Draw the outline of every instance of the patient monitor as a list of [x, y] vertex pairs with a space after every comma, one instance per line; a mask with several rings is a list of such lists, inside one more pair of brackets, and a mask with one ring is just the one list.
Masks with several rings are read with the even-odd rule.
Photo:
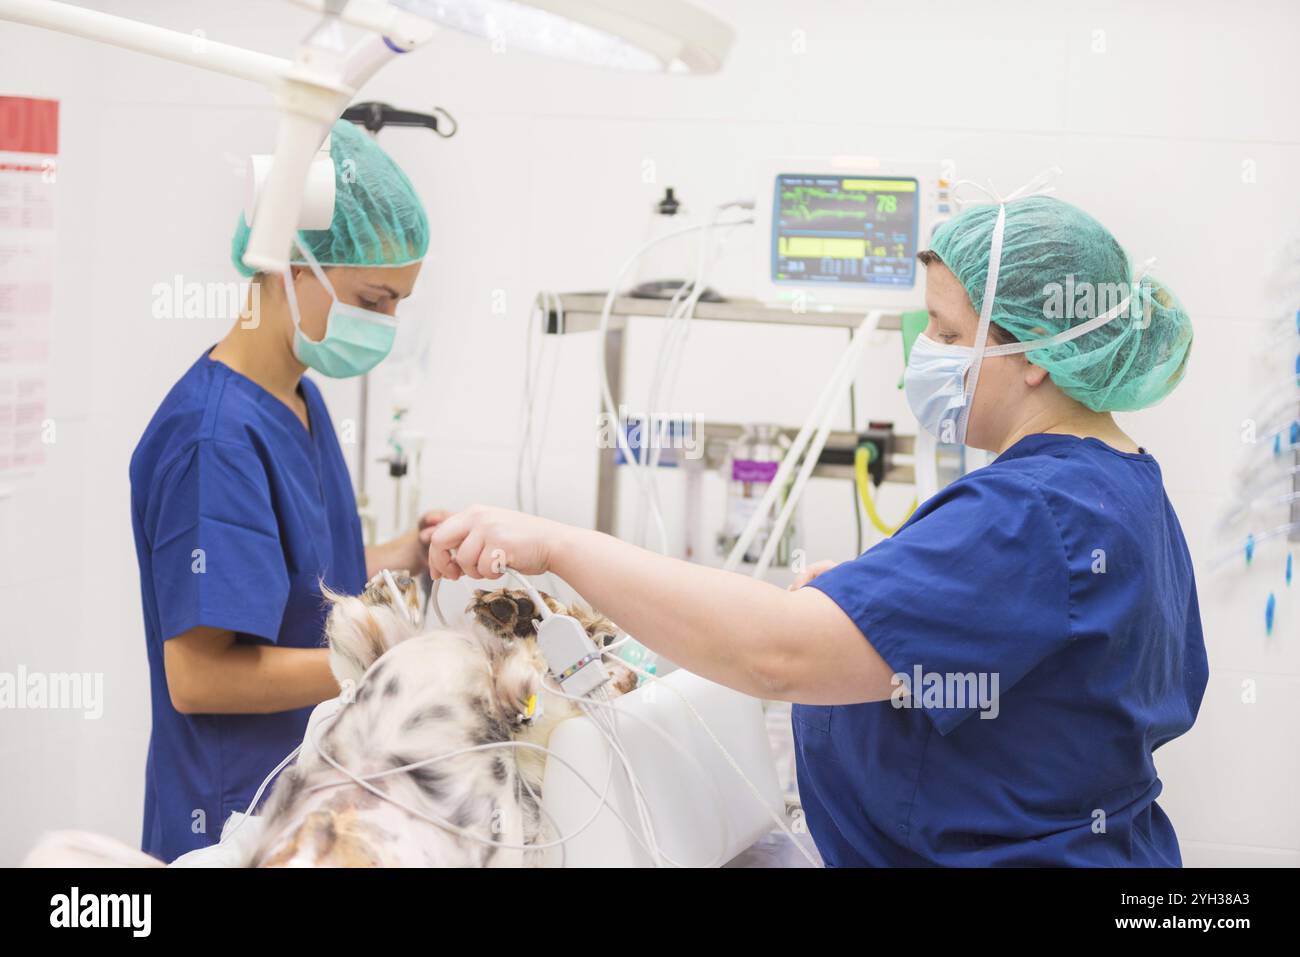
[[790, 157], [765, 163], [760, 177], [756, 217], [762, 249], [758, 298], [772, 305], [811, 309], [847, 308], [916, 309], [924, 303], [924, 273], [915, 255], [927, 246], [935, 228], [951, 214], [949, 183], [938, 162], [888, 163], [869, 157]]

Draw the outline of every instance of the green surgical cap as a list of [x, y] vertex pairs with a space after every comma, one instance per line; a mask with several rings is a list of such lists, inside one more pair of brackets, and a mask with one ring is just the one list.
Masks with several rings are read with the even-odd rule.
[[[323, 230], [303, 230], [299, 237], [322, 266], [388, 267], [405, 265], [423, 259], [428, 249], [429, 231], [426, 214], [413, 186], [397, 164], [369, 137], [352, 124], [340, 118], [331, 130], [330, 154], [335, 168], [335, 204], [330, 228]], [[232, 242], [232, 260], [240, 273], [248, 277], [256, 272], [242, 262], [251, 229], [241, 213]], [[291, 262], [306, 263], [296, 245], [291, 254]]]
[[[1078, 208], [1052, 197], [1034, 196], [1006, 203], [1006, 224], [991, 321], [1021, 341], [1054, 336], [1108, 311], [1132, 291], [1136, 274], [1123, 248], [1101, 224]], [[1058, 389], [1097, 412], [1143, 409], [1162, 400], [1182, 380], [1193, 337], [1190, 319], [1170, 290], [1149, 276], [1142, 279], [1137, 303], [1113, 320], [1074, 339], [1025, 353], [1030, 361], [1047, 371]], [[990, 248], [998, 211], [997, 204], [970, 207], [941, 226], [934, 235], [931, 249], [960, 280], [977, 312], [981, 307], [989, 266]]]

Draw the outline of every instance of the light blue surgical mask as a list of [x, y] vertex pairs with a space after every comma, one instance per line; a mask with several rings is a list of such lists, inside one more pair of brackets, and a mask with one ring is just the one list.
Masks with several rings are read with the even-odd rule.
[[920, 426], [946, 444], [965, 444], [965, 417], [961, 415], [966, 403], [965, 379], [974, 359], [975, 349], [968, 347], [941, 344], [922, 334], [914, 342], [904, 374], [904, 389], [907, 401]]
[[331, 378], [346, 378], [361, 375], [371, 370], [391, 353], [396, 335], [397, 323], [393, 317], [340, 301], [319, 264], [300, 241], [299, 247], [313, 273], [333, 300], [328, 314], [325, 335], [318, 341], [309, 340], [301, 329], [301, 319], [291, 277], [286, 275], [285, 286], [295, 327], [294, 352], [297, 358], [311, 369]]

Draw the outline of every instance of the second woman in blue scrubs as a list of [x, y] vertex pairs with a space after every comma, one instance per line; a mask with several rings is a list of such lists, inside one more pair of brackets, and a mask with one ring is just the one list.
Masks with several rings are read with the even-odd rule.
[[[387, 155], [349, 123], [339, 122], [332, 130], [331, 154], [336, 170], [335, 213], [329, 230], [303, 232], [292, 255], [292, 281], [259, 275], [257, 322], [239, 321], [217, 345], [198, 358], [166, 396], [141, 438], [131, 461], [132, 517], [140, 572], [152, 698], [152, 725], [147, 767], [142, 849], [167, 861], [214, 842], [231, 811], [244, 811], [259, 783], [301, 740], [312, 706], [339, 693], [323, 647], [321, 583], [342, 593], [358, 593], [379, 568], [420, 570], [426, 548], [419, 537], [442, 516], [431, 512], [410, 533], [385, 544], [365, 548], [347, 465], [319, 389], [304, 373], [308, 368], [331, 377], [357, 376], [381, 360], [392, 346], [397, 303], [411, 293], [429, 242], [426, 215], [409, 181]], [[232, 248], [240, 271], [249, 230], [241, 218]]]
[[1177, 866], [1181, 859], [1175, 831], [1155, 799], [1162, 792], [1152, 753], [1192, 727], [1206, 686], [1207, 666], [1190, 556], [1155, 460], [1118, 427], [1110, 412], [1142, 408], [1162, 399], [1182, 378], [1193, 335], [1186, 315], [1168, 290], [1133, 267], [1119, 245], [1094, 219], [1057, 199], [1035, 197], [966, 211], [938, 229], [926, 254], [928, 327], [912, 351], [904, 381], [917, 421], [943, 441], [998, 452], [996, 462], [963, 476], [926, 502], [899, 531], [852, 562], [812, 566], [791, 592], [744, 576], [652, 554], [606, 535], [496, 508], [476, 507], [447, 518], [431, 533], [430, 566], [435, 575], [489, 577], [500, 560], [524, 574], [554, 572], [643, 643], [686, 669], [756, 697], [793, 701], [800, 793], [811, 834], [826, 862], [835, 865], [1010, 865]]

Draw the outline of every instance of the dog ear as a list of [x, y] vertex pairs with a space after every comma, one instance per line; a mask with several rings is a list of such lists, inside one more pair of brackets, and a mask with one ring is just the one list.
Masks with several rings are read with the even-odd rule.
[[423, 595], [419, 581], [407, 571], [398, 570], [387, 574], [381, 572], [372, 577], [365, 587], [361, 597], [365, 604], [375, 606], [394, 605], [394, 596], [392, 590], [388, 587], [387, 578], [391, 578], [398, 591], [397, 597], [405, 607], [407, 618], [418, 625], [422, 616]]
[[622, 634], [621, 629], [610, 619], [581, 602], [575, 601], [570, 605], [567, 613], [577, 620], [599, 648], [603, 649]]
[[376, 660], [392, 647], [416, 633], [416, 628], [403, 614], [391, 605], [369, 605], [359, 597], [336, 593], [322, 583], [319, 590], [330, 607], [325, 626], [326, 642], [330, 650], [329, 662], [331, 671], [341, 686], [346, 682], [356, 683]]

